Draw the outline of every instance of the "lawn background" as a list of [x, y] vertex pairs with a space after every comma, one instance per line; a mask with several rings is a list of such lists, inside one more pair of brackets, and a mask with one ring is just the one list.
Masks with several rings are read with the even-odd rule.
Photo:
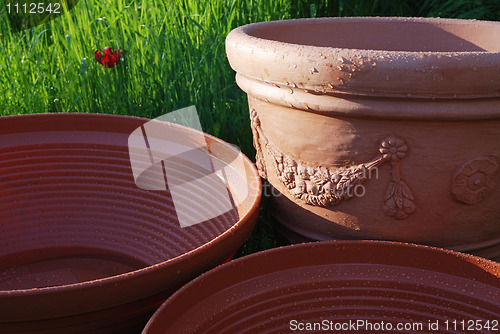
[[[245, 95], [237, 86], [225, 55], [224, 40], [231, 29], [247, 23], [295, 18], [335, 16], [410, 16], [464, 18], [490, 20], [500, 20], [500, 0], [357, 0], [182, 0], [178, 1], [142, 0], [81, 0], [71, 12], [45, 24], [15, 34], [10, 29], [5, 6], [0, 6], [0, 115], [54, 112], [87, 112], [131, 115], [152, 118], [189, 105], [196, 105], [204, 131], [237, 145], [253, 160], [254, 154]], [[238, 253], [242, 255], [276, 246], [264, 197], [259, 222], [255, 231]], [[108, 46], [127, 51], [122, 62], [112, 69], [104, 68], [95, 61], [93, 51]]]

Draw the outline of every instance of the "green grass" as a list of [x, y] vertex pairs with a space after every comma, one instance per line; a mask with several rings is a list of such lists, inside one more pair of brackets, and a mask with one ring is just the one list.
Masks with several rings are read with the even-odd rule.
[[[279, 9], [284, 7], [284, 1], [261, 1], [266, 5], [253, 1], [132, 1], [123, 0], [107, 1], [91, 1], [80, 1], [71, 13], [38, 27], [14, 34], [8, 32], [6, 16], [2, 15], [0, 43], [3, 50], [10, 50], [0, 56], [0, 111], [2, 115], [23, 113], [56, 112], [91, 112], [134, 115], [152, 118], [176, 109], [193, 104], [197, 106], [204, 129], [217, 136], [229, 138], [246, 150], [251, 149], [247, 140], [249, 132], [246, 114], [242, 113], [244, 97], [235, 84], [234, 77], [225, 57], [224, 38], [232, 28], [246, 22], [288, 18], [287, 13]], [[127, 50], [124, 61], [114, 69], [105, 69], [94, 60], [93, 50], [102, 49], [106, 46]]]
[[[291, 0], [120, 0], [81, 0], [70, 13], [37, 27], [17, 33], [11, 33], [4, 6], [0, 8], [0, 115], [54, 112], [88, 112], [133, 115], [152, 118], [192, 104], [196, 105], [204, 131], [237, 145], [250, 157], [254, 156], [245, 94], [235, 85], [234, 76], [225, 56], [224, 41], [230, 30], [246, 23], [304, 17], [335, 16], [435, 16], [500, 20], [500, 1], [494, 0], [374, 0], [325, 0], [321, 1]], [[264, 202], [258, 227], [239, 253], [244, 254], [275, 246], [266, 206]], [[107, 46], [126, 50], [125, 60], [112, 69], [106, 69], [95, 61], [93, 51]]]

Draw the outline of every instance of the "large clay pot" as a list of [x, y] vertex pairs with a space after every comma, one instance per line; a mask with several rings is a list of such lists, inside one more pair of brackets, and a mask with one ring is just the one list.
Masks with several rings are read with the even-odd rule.
[[292, 241], [339, 239], [385, 239], [428, 244], [469, 252], [491, 258], [500, 256], [500, 185], [498, 181], [500, 153], [500, 23], [469, 20], [406, 18], [324, 18], [258, 23], [237, 28], [228, 35], [226, 45], [230, 65], [237, 71], [236, 82], [247, 93], [260, 175], [272, 185], [272, 212], [278, 223], [278, 230]]
[[[0, 204], [0, 333], [48, 333], [53, 334], [84, 333], [138, 333], [158, 306], [178, 287], [227, 259], [250, 234], [257, 219], [261, 192], [260, 179], [252, 163], [241, 155], [240, 164], [233, 164], [237, 149], [223, 141], [195, 130], [164, 122], [155, 122], [155, 130], [189, 141], [204, 138], [211, 160], [215, 164], [227, 163], [224, 168], [229, 183], [222, 190], [230, 193], [234, 206], [231, 210], [195, 225], [182, 228], [179, 223], [179, 211], [196, 216], [207, 208], [214, 210], [221, 199], [213, 190], [216, 185], [205, 178], [198, 178], [196, 191], [174, 197], [172, 187], [177, 177], [167, 177], [169, 191], [141, 190], [135, 182], [130, 159], [139, 152], [130, 150], [130, 134], [141, 128], [147, 136], [149, 147], [175, 144], [160, 136], [150, 135], [150, 120], [128, 116], [83, 114], [40, 114], [0, 117], [0, 192], [2, 200]], [[165, 185], [165, 176], [173, 166], [165, 164], [165, 174], [158, 175]], [[185, 164], [175, 172], [189, 174], [189, 166]], [[191, 158], [198, 151], [191, 150]]]

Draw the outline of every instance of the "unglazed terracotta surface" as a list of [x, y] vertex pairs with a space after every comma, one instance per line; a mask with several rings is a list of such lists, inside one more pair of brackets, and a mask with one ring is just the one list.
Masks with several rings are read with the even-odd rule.
[[[445, 321], [454, 318], [479, 320], [484, 325], [488, 319], [496, 323], [500, 315], [500, 264], [480, 258], [451, 251], [430, 247], [379, 241], [330, 241], [282, 247], [244, 257], [213, 269], [189, 283], [168, 299], [150, 320], [142, 334], [237, 334], [252, 333], [272, 334], [299, 332], [322, 332], [318, 330], [293, 330], [295, 324], [331, 322], [333, 327], [323, 332], [341, 333], [355, 332], [368, 333], [466, 333], [460, 329], [456, 330], [449, 320], [447, 328]], [[335, 329], [335, 324], [358, 322], [372, 323], [391, 323], [393, 330], [371, 330], [366, 327]], [[422, 329], [406, 330], [397, 330], [396, 323], [422, 324]], [[428, 325], [437, 323], [439, 327], [433, 328]], [[477, 331], [487, 334], [486, 328]]]
[[[200, 183], [197, 193], [187, 195], [174, 203], [169, 191], [146, 191], [136, 186], [132, 172], [128, 147], [129, 134], [150, 120], [134, 117], [88, 114], [41, 114], [37, 115], [0, 117], [0, 192], [2, 200], [0, 209], [0, 333], [139, 333], [156, 308], [177, 288], [203, 272], [221, 263], [234, 253], [251, 232], [257, 219], [261, 188], [257, 171], [247, 158], [230, 171], [232, 182], [226, 186], [236, 205], [230, 211], [196, 225], [181, 228], [176, 213], [180, 204], [186, 212], [197, 212], [216, 203], [216, 196], [205, 196], [213, 185]], [[237, 151], [234, 147], [212, 136], [204, 135], [210, 155], [220, 163]], [[174, 132], [189, 140], [196, 131], [169, 123], [162, 123], [165, 131]], [[177, 172], [186, 172], [180, 167]]]
[[259, 172], [271, 185], [272, 214], [277, 221], [279, 232], [293, 242], [336, 239], [380, 239], [412, 242], [450, 248], [500, 260], [500, 185], [499, 179], [500, 144], [500, 23], [470, 20], [407, 18], [324, 18], [257, 23], [234, 29], [226, 39], [226, 51], [238, 84], [247, 93]]

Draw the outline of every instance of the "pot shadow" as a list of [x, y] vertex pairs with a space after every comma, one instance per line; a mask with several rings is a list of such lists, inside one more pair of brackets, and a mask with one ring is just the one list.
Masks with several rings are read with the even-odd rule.
[[[315, 225], [331, 226], [332, 230], [320, 239], [315, 238], [317, 234], [308, 233], [307, 228], [297, 230], [289, 226], [286, 222], [300, 219], [305, 220], [310, 219], [310, 213], [303, 214], [304, 209], [298, 204], [283, 195], [279, 195], [279, 200], [274, 200], [266, 198], [270, 212], [269, 217], [273, 227], [277, 245], [282, 246], [292, 244], [331, 240], [362, 240], [359, 238], [351, 238], [343, 236], [352, 236], [354, 231], [360, 231], [360, 226], [354, 222], [352, 226], [343, 226], [317, 215], [314, 217]], [[338, 211], [330, 207], [329, 209], [333, 212]], [[279, 191], [274, 188], [274, 191]], [[296, 228], [298, 226], [292, 226]], [[269, 186], [273, 189], [271, 185]]]

